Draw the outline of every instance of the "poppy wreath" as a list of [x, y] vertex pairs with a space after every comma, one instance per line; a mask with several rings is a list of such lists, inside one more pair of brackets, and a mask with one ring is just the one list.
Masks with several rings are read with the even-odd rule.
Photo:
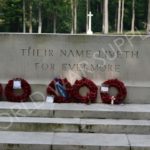
[[[69, 81], [65, 78], [63, 79], [56, 79], [50, 82], [50, 83], [47, 88], [47, 95], [55, 96], [54, 97], [54, 102], [57, 103], [68, 103], [72, 102], [71, 97], [72, 86], [71, 85]], [[57, 81], [62, 85], [64, 86], [68, 95], [66, 99], [65, 97], [59, 95], [57, 92], [55, 85], [55, 82]]]
[[[5, 88], [5, 95], [8, 101], [17, 102], [24, 102], [28, 100], [31, 93], [31, 88], [28, 82], [25, 80], [21, 78], [16, 78], [12, 80], [9, 80]], [[13, 84], [15, 80], [20, 81], [21, 81], [21, 84], [22, 94], [17, 94], [15, 93], [13, 88]]]
[[126, 98], [127, 92], [126, 88], [123, 82], [118, 80], [119, 79], [110, 79], [112, 80], [108, 80], [101, 84], [103, 85], [107, 85], [108, 87], [109, 88], [114, 87], [118, 90], [118, 94], [115, 96], [111, 96], [110, 97], [109, 92], [102, 92], [102, 91], [100, 92], [101, 98], [103, 102], [104, 103], [111, 104], [113, 98], [114, 102], [112, 103], [117, 104], [123, 103], [121, 102]]
[[[86, 103], [86, 104], [90, 103], [94, 103], [96, 101], [97, 95], [97, 91], [98, 89], [96, 85], [90, 80], [86, 78], [84, 78], [80, 80], [76, 80], [74, 85], [73, 86], [72, 94], [74, 98], [74, 100], [75, 98], [77, 102], [82, 103]], [[81, 90], [79, 89], [83, 87], [87, 87], [89, 90], [89, 91], [86, 96], [82, 96], [79, 91]]]

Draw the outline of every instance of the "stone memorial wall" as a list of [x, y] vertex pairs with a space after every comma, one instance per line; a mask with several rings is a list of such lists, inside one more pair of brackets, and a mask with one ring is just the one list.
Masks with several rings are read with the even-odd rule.
[[[85, 35], [69, 35], [34, 34], [0, 34], [0, 82], [4, 84], [9, 80], [15, 77], [21, 77], [27, 80], [35, 87], [35, 85], [40, 86], [38, 87], [48, 85], [48, 83], [56, 77], [66, 77], [72, 83], [83, 76], [88, 78], [94, 81], [98, 85], [108, 79], [117, 78], [125, 83], [128, 89], [128, 95], [127, 102], [140, 103], [149, 103], [150, 89], [150, 38], [147, 34], [147, 36], [136, 35], [138, 36], [113, 36], [93, 35], [89, 36]], [[36, 92], [37, 88], [34, 89]]]

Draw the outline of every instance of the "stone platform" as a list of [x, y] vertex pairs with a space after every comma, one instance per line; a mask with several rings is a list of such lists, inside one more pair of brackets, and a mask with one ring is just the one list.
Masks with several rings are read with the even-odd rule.
[[0, 102], [0, 149], [3, 150], [67, 150], [150, 150], [150, 104], [133, 104], [117, 105], [93, 104], [89, 105], [81, 104], [64, 104], [38, 103], [18, 103]]

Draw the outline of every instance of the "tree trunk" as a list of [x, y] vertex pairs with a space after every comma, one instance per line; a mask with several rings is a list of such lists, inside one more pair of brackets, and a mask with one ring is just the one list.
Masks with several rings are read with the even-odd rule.
[[131, 32], [134, 33], [135, 31], [135, 0], [132, 0], [132, 19], [131, 28]]
[[86, 34], [88, 30], [88, 20], [89, 22], [88, 18], [88, 14], [90, 10], [90, 0], [86, 0]]
[[38, 14], [38, 33], [40, 34], [42, 31], [42, 21], [41, 8], [41, 3], [39, 1]]
[[74, 34], [74, 0], [71, 0], [71, 5], [72, 17], [72, 21], [71, 34]]
[[76, 21], [74, 21], [75, 25], [74, 24], [75, 28], [75, 33], [77, 33], [77, 0], [75, 0], [75, 7], [74, 12], [75, 16], [74, 20]]
[[115, 15], [115, 22], [114, 29], [117, 30], [117, 24], [118, 14], [118, 10], [116, 8]]
[[118, 0], [118, 13], [117, 26], [117, 33], [120, 33], [120, 25], [121, 27], [120, 23], [121, 19], [120, 20], [121, 14], [121, 0]]
[[103, 11], [103, 33], [106, 34], [108, 33], [108, 27], [109, 29], [108, 20], [108, 0], [104, 0]]
[[26, 31], [26, 17], [25, 12], [26, 14], [26, 8], [25, 3], [26, 5], [25, 0], [23, 0], [23, 33], [27, 32]]
[[77, 32], [77, 0], [71, 0], [71, 4], [72, 14], [72, 29], [71, 33], [74, 34], [78, 33]]
[[149, 35], [150, 31], [150, 0], [148, 2], [148, 12], [147, 25], [147, 32]]
[[32, 5], [30, 1], [29, 12], [29, 33], [32, 33]]
[[53, 18], [53, 33], [56, 33], [56, 29], [57, 17], [56, 13], [54, 13]]
[[124, 0], [122, 0], [122, 5], [121, 18], [121, 27], [120, 32], [123, 33], [123, 29], [124, 19]]

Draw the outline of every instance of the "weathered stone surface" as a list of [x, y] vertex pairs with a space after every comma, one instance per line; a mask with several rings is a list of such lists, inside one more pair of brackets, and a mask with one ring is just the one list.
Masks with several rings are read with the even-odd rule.
[[50, 145], [40, 145], [36, 144], [38, 145], [30, 144], [0, 144], [0, 149], [3, 150], [52, 150]]
[[[1, 130], [7, 130], [5, 131], [0, 131], [0, 149], [5, 150], [24, 150], [28, 149], [30, 150], [34, 149], [41, 150], [96, 150], [149, 150], [150, 148], [150, 138], [149, 134], [150, 120], [149, 122], [150, 104], [144, 105], [136, 104], [118, 105], [114, 106], [110, 105], [98, 104], [89, 105], [79, 104], [64, 104], [30, 103], [17, 103], [1, 102], [0, 109], [3, 114], [0, 118], [0, 124]], [[56, 114], [57, 111], [61, 111], [65, 112], [61, 114], [63, 117], [70, 116], [72, 110], [74, 114], [71, 118], [49, 118], [50, 113], [47, 112], [52, 112], [52, 117], [55, 117], [60, 114]], [[23, 114], [25, 110], [33, 113], [28, 113], [19, 118], [18, 115], [22, 116], [11, 112], [14, 110], [23, 110], [22, 112]], [[85, 116], [80, 115], [84, 112], [83, 111], [89, 114]], [[34, 110], [36, 113], [35, 117], [33, 114]], [[89, 115], [92, 119], [87, 119]], [[136, 118], [140, 120], [131, 120]], [[40, 114], [43, 110], [44, 114]], [[95, 112], [96, 112], [98, 116], [95, 116]], [[14, 108], [11, 110], [8, 108]], [[116, 117], [115, 114], [119, 114]], [[95, 119], [100, 117], [101, 119]], [[9, 127], [7, 125], [11, 123]], [[148, 120], [143, 120], [143, 118], [146, 119]], [[31, 117], [24, 116], [26, 115]], [[106, 119], [102, 119], [103, 117]], [[90, 133], [95, 132], [97, 133]]]
[[[89, 134], [81, 133], [83, 134], [79, 133], [55, 133], [53, 141], [54, 146], [55, 145], [76, 145], [93, 146], [117, 146], [115, 147], [120, 146], [129, 146], [128, 141], [125, 135], [121, 134], [120, 135], [114, 134]], [[121, 140], [119, 142], [115, 140], [120, 138]]]
[[113, 133], [140, 134], [150, 134], [150, 121], [148, 120], [136, 120], [108, 119], [89, 119], [69, 118], [49, 118], [31, 117], [0, 117], [0, 130], [4, 130], [9, 131], [9, 130], [14, 131], [35, 131], [40, 132], [38, 131], [45, 132], [67, 132], [96, 133]]
[[66, 118], [95, 118], [104, 119], [108, 118], [115, 119], [132, 119], [149, 120], [150, 118], [150, 105], [148, 104], [133, 104], [117, 105], [97, 104], [85, 105], [87, 104], [55, 104], [39, 102], [37, 103], [30, 103], [32, 102], [26, 103], [20, 103], [4, 102], [0, 102], [0, 116], [3, 117], [3, 116], [12, 117], [10, 116], [17, 117], [21, 116], [28, 117], [47, 117]]
[[148, 68], [149, 64], [149, 36], [102, 36], [68, 35], [60, 35], [40, 34], [42, 35], [34, 34], [0, 34], [0, 42], [1, 54], [0, 58], [1, 64], [0, 69], [5, 71], [0, 73], [2, 81], [5, 81], [15, 76], [19, 76], [23, 77], [27, 79], [33, 83], [40, 84], [45, 84], [58, 75], [63, 75], [72, 78], [73, 73], [75, 78], [79, 75], [85, 75], [92, 79], [96, 82], [99, 83], [109, 78], [113, 78], [118, 77], [130, 85], [137, 85], [139, 84], [143, 86], [144, 83], [148, 85], [147, 82], [150, 79], [148, 69], [146, 74], [142, 74], [145, 72], [145, 68]]
[[39, 144], [45, 145], [43, 144], [48, 145], [48, 144], [51, 145], [52, 143], [52, 141], [54, 133], [34, 132], [13, 132], [9, 131], [7, 132], [1, 131], [0, 142], [2, 144], [28, 144], [31, 145], [29, 144], [37, 145], [35, 144], [41, 145]]
[[128, 138], [131, 144], [131, 146], [136, 147], [148, 147], [146, 148], [150, 147], [150, 135], [140, 135], [142, 136], [135, 134], [131, 135], [127, 135]]
[[[45, 101], [46, 87], [51, 80], [55, 77], [59, 76], [63, 77], [67, 77], [71, 83], [83, 76], [87, 77], [94, 81], [98, 86], [107, 79], [113, 78], [117, 78], [121, 80], [126, 84], [128, 91], [128, 95], [124, 103], [150, 103], [149, 99], [150, 80], [149, 59], [150, 55], [149, 46], [150, 39], [149, 35], [141, 36], [100, 36], [94, 35], [90, 36], [82, 35], [62, 35], [40, 34], [42, 35], [34, 34], [0, 34], [0, 47], [1, 51], [0, 60], [0, 73], [1, 81], [4, 85], [10, 79], [16, 77], [20, 77], [24, 78], [29, 81], [32, 86], [32, 90], [34, 94], [32, 101]], [[102, 102], [98, 94], [97, 102]]]
[[133, 148], [135, 150], [139, 150], [140, 148], [143, 150], [148, 150], [150, 141], [149, 136], [145, 135], [135, 135], [115, 134], [97, 134], [89, 133], [91, 134], [79, 133], [49, 133], [21, 132], [7, 132], [1, 131], [0, 134], [1, 134], [0, 141], [0, 147], [2, 148], [6, 147], [10, 149], [11, 150], [19, 150], [19, 148], [23, 150], [29, 148], [29, 149], [38, 147], [38, 150], [42, 150], [42, 146], [44, 150], [48, 150], [48, 148], [51, 150], [64, 150], [65, 148], [68, 150], [79, 150], [92, 150], [92, 149], [96, 150], [100, 149], [105, 150], [129, 150]]

